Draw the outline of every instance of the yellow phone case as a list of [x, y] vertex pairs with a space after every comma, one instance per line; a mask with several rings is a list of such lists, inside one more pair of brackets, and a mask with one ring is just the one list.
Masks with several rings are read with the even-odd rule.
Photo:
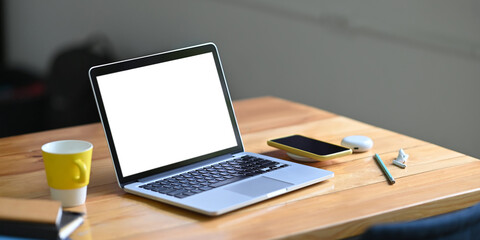
[[[352, 150], [351, 149], [347, 149], [343, 151], [338, 152], [327, 155], [320, 155], [309, 152], [296, 148], [286, 145], [275, 142], [273, 141], [277, 139], [267, 140], [268, 145], [288, 152], [296, 155], [309, 158], [320, 161], [330, 160], [330, 159], [343, 156], [352, 154]], [[315, 139], [313, 140], [315, 140], [337, 146], [344, 147], [339, 145], [330, 143], [323, 141]], [[302, 137], [309, 138], [308, 137], [296, 134], [297, 135]], [[295, 135], [289, 135], [291, 136], [281, 137], [284, 138], [289, 137]]]

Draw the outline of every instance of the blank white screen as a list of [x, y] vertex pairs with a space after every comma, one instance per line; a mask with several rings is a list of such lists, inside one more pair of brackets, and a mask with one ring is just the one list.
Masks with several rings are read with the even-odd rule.
[[97, 80], [111, 131], [121, 169], [124, 177], [228, 148], [236, 146], [237, 144], [228, 110], [212, 53], [208, 53], [105, 75], [98, 76]]

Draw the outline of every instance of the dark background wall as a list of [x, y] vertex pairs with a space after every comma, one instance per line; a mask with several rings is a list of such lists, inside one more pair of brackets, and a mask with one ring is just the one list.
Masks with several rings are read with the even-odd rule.
[[[222, 1], [211, 0], [143, 1], [112, 0], [100, 1], [27, 0], [23, 1], [5, 0], [5, 64], [12, 69], [24, 68], [45, 83], [47, 109], [60, 109], [65, 102], [61, 97], [52, 99], [49, 92], [53, 66], [60, 53], [89, 43], [91, 52], [100, 53], [98, 61], [129, 58], [209, 41], [213, 41], [218, 45], [233, 98], [238, 99], [267, 95], [272, 95], [308, 104], [428, 141], [478, 157], [477, 137], [480, 133], [480, 112], [477, 106], [480, 100], [480, 0], [424, 0], [387, 1], [379, 0], [317, 1], [232, 0]], [[46, 117], [47, 125], [55, 120], [67, 118], [70, 114], [60, 112]], [[67, 73], [58, 75], [56, 79], [67, 83], [65, 87], [74, 84]], [[87, 66], [91, 61], [81, 60]], [[75, 99], [88, 99], [87, 95]]]
[[1, 1], [0, 2], [0, 67], [3, 67], [5, 64], [5, 32], [4, 28], [5, 26], [5, 21], [4, 4], [3, 0]]

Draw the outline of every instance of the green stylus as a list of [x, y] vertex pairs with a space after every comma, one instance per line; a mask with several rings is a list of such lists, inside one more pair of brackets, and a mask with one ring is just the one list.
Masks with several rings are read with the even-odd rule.
[[376, 154], [375, 153], [374, 158], [378, 164], [380, 168], [386, 177], [387, 179], [390, 184], [394, 184], [395, 182], [395, 180], [386, 167], [378, 154]]

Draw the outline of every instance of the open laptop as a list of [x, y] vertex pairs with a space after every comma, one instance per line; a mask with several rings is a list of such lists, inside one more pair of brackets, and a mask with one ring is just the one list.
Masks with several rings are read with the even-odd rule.
[[200, 45], [93, 67], [89, 70], [89, 74], [119, 184], [127, 192], [209, 215], [218, 215], [334, 177], [332, 172], [258, 154], [245, 152], [238, 127], [217, 48], [212, 42]]

